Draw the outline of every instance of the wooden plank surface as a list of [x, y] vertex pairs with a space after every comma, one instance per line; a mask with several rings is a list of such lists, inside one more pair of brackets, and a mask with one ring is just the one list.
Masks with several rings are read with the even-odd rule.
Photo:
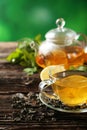
[[[44, 130], [44, 129], [51, 130], [64, 130], [62, 129], [71, 130], [86, 130], [87, 128], [87, 113], [77, 113], [79, 114], [71, 113], [66, 113], [52, 110], [41, 103], [38, 97], [39, 92], [38, 87], [38, 85], [40, 81], [39, 75], [38, 73], [31, 76], [27, 76], [23, 71], [23, 68], [17, 65], [12, 65], [8, 63], [5, 59], [3, 61], [3, 57], [5, 58], [10, 52], [14, 50], [14, 49], [17, 45], [17, 43], [13, 42], [9, 42], [11, 43], [0, 43], [0, 87], [0, 130]], [[24, 97], [23, 100], [17, 99], [21, 93]], [[29, 98], [29, 94], [31, 95]], [[21, 104], [22, 102], [23, 101], [23, 104]], [[26, 108], [27, 112], [25, 110]]]

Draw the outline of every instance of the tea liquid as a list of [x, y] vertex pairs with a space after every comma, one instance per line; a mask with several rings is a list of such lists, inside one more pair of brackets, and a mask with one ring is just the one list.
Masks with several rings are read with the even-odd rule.
[[50, 53], [46, 54], [48, 55], [44, 55], [40, 54], [42, 55], [38, 55], [37, 54], [36, 59], [37, 64], [43, 68], [45, 68], [47, 66], [52, 65], [65, 64], [65, 66], [68, 62], [66, 52], [63, 50], [61, 50], [57, 49], [59, 50], [54, 50]]
[[54, 50], [46, 55], [40, 54], [39, 53], [36, 57], [36, 60], [37, 64], [43, 68], [47, 67], [45, 66], [53, 65], [64, 64], [66, 68], [72, 65], [76, 67], [76, 66], [83, 65], [84, 61], [84, 52], [82, 48], [78, 46], [68, 46], [66, 47], [65, 47], [59, 50], [59, 49]]
[[82, 76], [78, 75], [71, 75], [73, 76], [69, 76], [56, 81], [53, 85], [53, 90], [56, 95], [59, 96], [60, 100], [65, 104], [70, 105], [68, 106], [73, 106], [85, 103], [86, 101], [87, 103], [87, 77]]
[[68, 46], [64, 48], [67, 55], [68, 63], [69, 66], [73, 66], [76, 67], [82, 65], [83, 65], [84, 61], [84, 54], [85, 56], [84, 51], [82, 48], [78, 46]]

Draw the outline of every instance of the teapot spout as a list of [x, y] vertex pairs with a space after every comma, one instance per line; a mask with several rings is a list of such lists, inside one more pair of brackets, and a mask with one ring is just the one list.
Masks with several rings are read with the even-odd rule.
[[87, 36], [85, 34], [81, 33], [80, 34], [82, 37], [85, 43], [87, 43]]
[[81, 33], [81, 35], [83, 39], [82, 46], [83, 44], [82, 48], [83, 46], [85, 53], [87, 53], [87, 36], [86, 35]]

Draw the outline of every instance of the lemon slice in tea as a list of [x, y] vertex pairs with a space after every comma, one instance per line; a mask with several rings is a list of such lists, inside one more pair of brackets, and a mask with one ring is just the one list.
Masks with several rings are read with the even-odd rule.
[[49, 71], [51, 68], [55, 68], [54, 73], [65, 71], [65, 69], [64, 65], [51, 65], [46, 67], [41, 71], [40, 76], [41, 81], [42, 80], [46, 80], [49, 79]]

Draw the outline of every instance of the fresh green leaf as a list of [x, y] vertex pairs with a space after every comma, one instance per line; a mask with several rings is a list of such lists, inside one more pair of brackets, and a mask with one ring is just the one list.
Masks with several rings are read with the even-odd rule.
[[87, 72], [87, 66], [86, 65], [82, 65], [76, 68], [78, 69], [76, 70], [85, 71]]
[[33, 73], [37, 72], [37, 68], [35, 67], [33, 68], [25, 68], [24, 71], [25, 72], [30, 75], [35, 74]]
[[82, 65], [77, 67], [71, 66], [70, 66], [69, 70], [76, 70], [83, 71], [87, 72], [87, 65]]
[[41, 34], [37, 35], [34, 39], [34, 41], [38, 43], [40, 46], [41, 42]]
[[39, 36], [36, 36], [34, 40], [29, 38], [25, 38], [18, 41], [18, 45], [16, 49], [13, 51], [15, 52], [13, 52], [7, 57], [7, 61], [9, 61], [9, 62], [14, 64], [18, 64], [22, 66], [24, 66], [24, 71], [31, 75], [31, 74], [35, 74], [34, 73], [39, 71], [39, 68], [37, 64], [36, 63], [35, 57], [36, 53], [36, 51], [40, 43], [40, 39], [41, 35], [37, 35]]
[[7, 62], [8, 61], [15, 64], [21, 63], [20, 62], [23, 55], [23, 53], [20, 49], [16, 48], [16, 50], [10, 54], [7, 58]]

